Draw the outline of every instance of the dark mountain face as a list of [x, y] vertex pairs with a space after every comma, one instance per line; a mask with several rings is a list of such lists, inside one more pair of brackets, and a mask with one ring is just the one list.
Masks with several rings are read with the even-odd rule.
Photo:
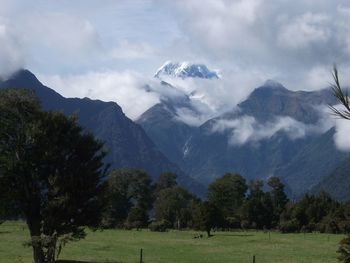
[[180, 183], [197, 192], [202, 190], [198, 184], [188, 177], [179, 169], [177, 165], [171, 162], [158, 150], [156, 146], [140, 126], [136, 124], [126, 117], [121, 108], [115, 102], [105, 102], [97, 100], [73, 98], [65, 98], [60, 95], [51, 89], [41, 84], [33, 74], [26, 70], [21, 70], [6, 81], [0, 84], [4, 88], [24, 88], [33, 89], [39, 98], [45, 110], [58, 110], [67, 115], [75, 113], [78, 117], [81, 125], [89, 130], [99, 139], [105, 142], [105, 146], [108, 150], [108, 154], [106, 158], [106, 162], [111, 164], [111, 168], [135, 168], [144, 169], [154, 178], [163, 172], [170, 171], [176, 172], [179, 176]]
[[[183, 169], [189, 175], [202, 183], [207, 184], [227, 172], [239, 172], [247, 179], [262, 178], [267, 178], [272, 175], [279, 176], [287, 185], [293, 196], [298, 196], [308, 190], [331, 172], [346, 156], [335, 148], [333, 141], [334, 129], [325, 126], [319, 107], [323, 105], [332, 104], [336, 102], [330, 90], [324, 90], [312, 92], [298, 91], [289, 91], [280, 84], [268, 80], [263, 86], [258, 88], [244, 101], [238, 105], [238, 109], [233, 110], [210, 120], [197, 128], [189, 127], [175, 119], [176, 115], [172, 109], [171, 104], [162, 103], [155, 106], [143, 114], [138, 121], [163, 152]], [[237, 136], [241, 138], [250, 137], [249, 133], [257, 134], [258, 139], [251, 137], [240, 143], [232, 143], [232, 137]], [[242, 128], [247, 125], [247, 132]]]
[[[198, 180], [208, 183], [217, 177], [229, 171], [238, 172], [248, 179], [261, 178], [267, 178], [272, 175], [279, 176], [289, 187], [294, 195], [299, 195], [307, 190], [330, 172], [344, 158], [344, 154], [337, 151], [332, 140], [333, 130], [324, 133], [312, 133], [294, 137], [304, 125], [320, 125], [321, 114], [317, 107], [321, 105], [336, 103], [330, 91], [326, 90], [315, 92], [297, 92], [289, 91], [279, 84], [266, 82], [268, 83], [257, 89], [245, 101], [238, 105], [239, 110], [226, 113], [203, 124], [192, 138], [188, 145], [189, 150], [182, 167], [186, 172]], [[252, 121], [247, 132], [241, 131], [238, 136], [244, 137], [252, 129], [262, 138], [258, 140], [248, 139], [244, 143], [238, 144], [229, 143], [236, 131], [246, 124], [241, 121], [233, 127], [225, 128], [219, 132], [214, 128], [220, 123], [230, 123], [244, 119]], [[274, 125], [276, 130], [267, 135], [262, 132], [273, 129]], [[285, 122], [293, 122], [290, 128]], [[331, 158], [327, 155], [331, 152], [333, 154]], [[277, 118], [288, 118], [282, 121]], [[259, 129], [264, 130], [259, 133]]]
[[[336, 102], [334, 97], [329, 89], [325, 89], [320, 91], [309, 92], [303, 91], [291, 91], [287, 89], [280, 84], [272, 81], [267, 81], [264, 85], [254, 90], [249, 97], [249, 98], [238, 105], [241, 110], [241, 114], [252, 116], [257, 120], [261, 122], [265, 122], [273, 119], [277, 116], [288, 116], [298, 121], [305, 123], [314, 123], [318, 121], [320, 116], [319, 111], [315, 110], [315, 107], [322, 105], [334, 104]], [[221, 117], [234, 117], [229, 113]]]
[[[335, 100], [329, 90], [324, 90], [315, 92], [289, 91], [279, 84], [268, 82], [263, 86], [257, 89], [245, 101], [238, 105], [239, 109], [222, 115], [203, 124], [188, 145], [189, 149], [182, 168], [193, 177], [208, 183], [217, 177], [229, 171], [240, 173], [248, 179], [259, 178], [267, 178], [273, 175], [280, 177], [288, 186], [291, 190], [293, 195], [298, 196], [308, 190], [326, 176], [344, 159], [345, 155], [336, 149], [333, 142], [334, 129], [322, 132], [313, 132], [297, 135], [313, 125], [314, 129], [321, 129], [322, 115], [317, 108], [321, 105], [334, 104]], [[223, 122], [231, 123], [245, 118], [253, 123], [248, 127], [262, 137], [258, 140], [248, 139], [244, 144], [230, 144], [233, 134], [243, 126], [245, 122], [240, 122], [233, 127], [225, 129], [219, 132], [214, 130], [216, 125]], [[270, 129], [276, 129], [267, 135], [263, 133]], [[242, 131], [238, 136], [245, 136], [246, 132]]]
[[172, 106], [167, 103], [162, 102], [154, 106], [141, 115], [137, 122], [144, 129], [151, 139], [155, 141], [156, 144], [163, 153], [172, 161], [179, 164], [182, 163], [183, 158], [183, 154], [186, 146], [186, 142], [193, 132], [194, 128], [176, 119], [176, 114], [175, 110]]
[[336, 149], [333, 138], [335, 132], [334, 127], [325, 133], [318, 136], [311, 137], [304, 142], [289, 161], [275, 171], [275, 174], [281, 178], [293, 191], [294, 197], [299, 197], [308, 190], [312, 189], [317, 184], [331, 173], [347, 158], [348, 154], [347, 154]]
[[[174, 163], [181, 164], [183, 160], [184, 153], [186, 150], [186, 143], [196, 129], [196, 128], [189, 125], [180, 120], [177, 111], [180, 108], [196, 114], [196, 110], [191, 105], [190, 99], [185, 95], [180, 97], [170, 98], [165, 98], [161, 99], [161, 102], [153, 106], [140, 116], [136, 122], [145, 130], [148, 135], [155, 143], [160, 150]], [[169, 84], [162, 81], [162, 85], [167, 87], [174, 88]]]
[[321, 191], [325, 191], [331, 195], [334, 198], [340, 201], [350, 201], [350, 182], [349, 178], [350, 174], [350, 159], [348, 154], [348, 157], [336, 168], [326, 177], [322, 179], [322, 181], [312, 188], [311, 193], [317, 193]]

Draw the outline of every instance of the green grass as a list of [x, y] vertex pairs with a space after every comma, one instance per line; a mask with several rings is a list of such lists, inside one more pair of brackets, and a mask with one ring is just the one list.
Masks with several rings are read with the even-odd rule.
[[[117, 262], [134, 263], [139, 262], [139, 251], [142, 247], [144, 251], [144, 262], [149, 263], [229, 263], [248, 263], [252, 262], [252, 256], [256, 254], [256, 263], [327, 263], [336, 262], [338, 243], [344, 237], [340, 235], [316, 234], [288, 234], [272, 233], [269, 240], [269, 234], [261, 232], [216, 232], [212, 238], [193, 239], [198, 232], [192, 231], [172, 231], [164, 233], [150, 232], [146, 230], [138, 231], [110, 230], [103, 231], [89, 232], [87, 238], [78, 242], [70, 243], [64, 248], [61, 257], [64, 263], [73, 262], [77, 263], [96, 262]], [[0, 226], [0, 263], [30, 263], [32, 258], [31, 248], [23, 246], [23, 243], [29, 240], [28, 230], [23, 222], [6, 222]]]

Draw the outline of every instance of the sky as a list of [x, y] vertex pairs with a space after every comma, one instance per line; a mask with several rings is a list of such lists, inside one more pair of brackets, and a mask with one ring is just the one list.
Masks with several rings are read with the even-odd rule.
[[145, 0], [0, 0], [0, 75], [6, 76], [15, 70], [23, 67], [32, 71], [45, 84], [67, 97], [89, 97], [99, 99], [116, 101], [130, 118], [135, 119], [144, 111], [159, 101], [161, 95], [156, 92], [145, 92], [144, 84], [154, 84], [153, 76], [157, 69], [166, 61], [190, 61], [196, 63], [204, 63], [211, 69], [219, 71], [222, 77], [219, 81], [196, 82], [192, 80], [181, 85], [197, 85], [206, 96], [206, 102], [210, 108], [223, 110], [233, 106], [246, 97], [254, 89], [270, 78], [278, 81], [291, 90], [314, 90], [326, 87], [331, 80], [331, 70], [334, 63], [338, 64], [342, 83], [346, 85], [350, 84], [350, 2], [344, 0]]

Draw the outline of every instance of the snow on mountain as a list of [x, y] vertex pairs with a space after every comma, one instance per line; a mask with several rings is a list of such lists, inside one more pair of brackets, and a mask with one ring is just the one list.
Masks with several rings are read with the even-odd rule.
[[207, 66], [203, 64], [197, 64], [186, 62], [175, 62], [167, 61], [164, 65], [159, 68], [154, 76], [154, 77], [159, 78], [161, 78], [162, 74], [164, 76], [168, 76], [180, 78], [184, 79], [185, 78], [191, 78], [214, 79], [219, 79], [219, 76], [217, 72], [209, 70]]

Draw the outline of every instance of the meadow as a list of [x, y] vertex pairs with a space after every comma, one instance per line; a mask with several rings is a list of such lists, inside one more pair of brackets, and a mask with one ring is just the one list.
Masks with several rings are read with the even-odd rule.
[[[113, 262], [134, 263], [139, 262], [140, 249], [143, 248], [143, 258], [145, 263], [224, 263], [228, 262], [239, 263], [251, 262], [254, 254], [256, 258], [256, 263], [330, 263], [337, 262], [337, 250], [339, 241], [343, 238], [343, 235], [335, 235], [314, 233], [302, 234], [283, 234], [274, 232], [268, 233], [251, 231], [247, 232], [213, 232], [214, 236], [208, 239], [203, 232], [203, 238], [193, 238], [201, 232], [191, 231], [171, 231], [162, 233], [145, 230], [138, 231], [134, 230], [105, 230], [93, 232], [89, 231], [86, 239], [76, 242], [70, 243], [64, 248], [60, 257], [61, 262], [92, 263]], [[6, 222], [0, 225], [0, 263], [30, 263], [32, 259], [31, 248], [23, 244], [29, 240], [28, 230], [23, 222]]]

